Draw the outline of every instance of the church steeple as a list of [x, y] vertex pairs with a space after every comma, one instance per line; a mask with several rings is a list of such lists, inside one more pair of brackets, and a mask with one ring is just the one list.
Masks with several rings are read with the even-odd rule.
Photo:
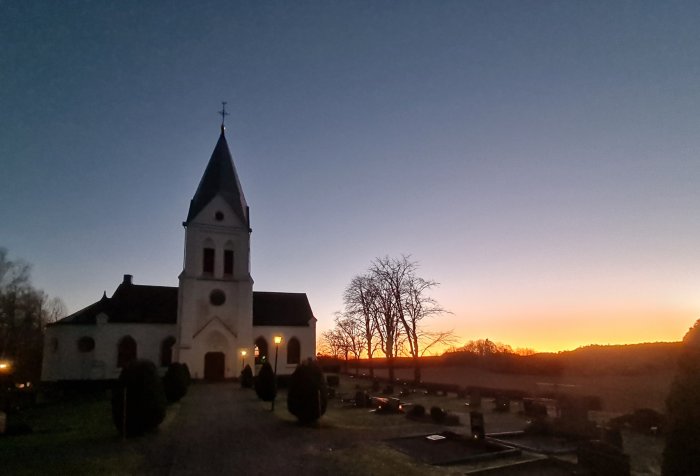
[[225, 136], [225, 129], [222, 121], [220, 136], [216, 145], [194, 196], [191, 201], [185, 225], [192, 221], [215, 196], [220, 195], [227, 203], [242, 222], [249, 225], [248, 208], [242, 189], [229, 149]]

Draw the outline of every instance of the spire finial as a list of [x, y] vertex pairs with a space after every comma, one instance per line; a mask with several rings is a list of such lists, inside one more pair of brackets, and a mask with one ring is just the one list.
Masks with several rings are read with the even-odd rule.
[[227, 102], [226, 101], [222, 101], [222, 110], [218, 112], [222, 117], [221, 129], [223, 133], [225, 127], [225, 117], [231, 113], [226, 112], [226, 106]]

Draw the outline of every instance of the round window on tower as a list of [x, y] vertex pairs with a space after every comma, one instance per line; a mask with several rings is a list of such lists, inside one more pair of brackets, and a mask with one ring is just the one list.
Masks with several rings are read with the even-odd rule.
[[216, 221], [221, 221], [224, 219], [224, 215], [223, 212], [219, 211], [218, 210], [215, 214], [215, 217]]
[[210, 301], [212, 305], [217, 306], [224, 304], [226, 297], [225, 293], [223, 291], [216, 289], [218, 290], [213, 290], [210, 294]]

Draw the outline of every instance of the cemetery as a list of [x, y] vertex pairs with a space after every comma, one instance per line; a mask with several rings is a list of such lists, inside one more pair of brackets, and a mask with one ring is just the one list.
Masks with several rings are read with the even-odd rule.
[[[389, 470], [409, 474], [452, 474], [456, 472], [497, 476], [523, 474], [616, 474], [657, 474], [658, 461], [648, 455], [659, 455], [662, 441], [653, 428], [660, 424], [658, 415], [647, 410], [613, 418], [601, 410], [595, 399], [581, 399], [528, 396], [513, 390], [427, 384], [415, 386], [401, 381], [392, 382], [366, 379], [334, 373], [326, 376], [328, 400], [324, 400], [321, 416], [308, 414], [297, 405], [291, 406], [292, 381], [283, 381], [272, 398], [278, 402], [277, 409], [270, 412], [270, 398], [260, 398], [247, 379], [234, 383], [195, 383], [185, 395], [174, 372], [165, 393], [171, 403], [159, 418], [163, 421], [157, 429], [134, 433], [142, 436], [126, 439], [121, 436], [121, 414], [110, 415], [110, 392], [104, 390], [87, 398], [72, 396], [52, 403], [45, 401], [9, 416], [13, 429], [19, 421], [25, 425], [22, 432], [0, 436], [2, 457], [14, 456], [13, 469], [26, 465], [29, 474], [50, 459], [58, 471], [88, 462], [100, 471], [126, 468], [137, 473], [159, 447], [171, 445], [178, 419], [185, 418], [196, 403], [187, 403], [192, 398], [201, 398], [210, 392], [225, 393], [231, 405], [245, 407], [246, 418], [268, 426], [279, 436], [271, 444], [286, 441], [283, 436], [307, 442], [305, 447], [322, 452], [317, 464], [341, 474], [360, 474], [363, 465], [376, 465], [379, 459]], [[47, 446], [54, 450], [36, 459], [36, 449]], [[353, 466], [345, 473], [337, 468], [344, 463]], [[305, 379], [318, 380], [311, 372]], [[86, 449], [89, 455], [86, 460], [82, 452]]]

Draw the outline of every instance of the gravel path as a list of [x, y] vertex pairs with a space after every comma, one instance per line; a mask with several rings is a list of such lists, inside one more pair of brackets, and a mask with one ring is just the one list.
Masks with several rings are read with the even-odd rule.
[[[277, 417], [270, 412], [268, 404], [262, 404], [256, 397], [253, 390], [241, 390], [237, 384], [227, 383], [193, 385], [179, 406], [177, 413], [172, 421], [166, 421], [156, 438], [150, 441], [145, 449], [147, 467], [143, 469], [145, 474], [167, 475], [287, 475], [331, 474], [337, 476], [344, 473], [330, 466], [330, 458], [317, 458], [321, 454], [347, 445], [348, 433], [331, 428], [306, 428]], [[276, 413], [286, 412], [286, 402], [284, 398], [277, 400]]]

